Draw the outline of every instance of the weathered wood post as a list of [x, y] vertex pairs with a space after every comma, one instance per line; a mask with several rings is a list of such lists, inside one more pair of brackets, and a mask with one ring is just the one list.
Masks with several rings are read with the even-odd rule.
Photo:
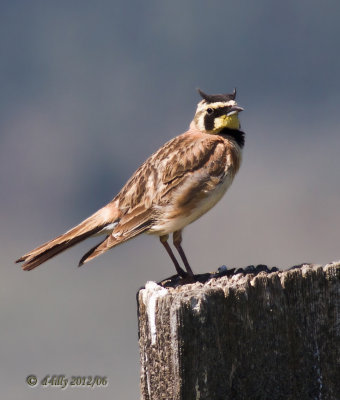
[[138, 293], [140, 350], [141, 360], [141, 399], [146, 400], [165, 400], [288, 399], [340, 399], [340, 262], [323, 266], [305, 265], [286, 271], [271, 272], [262, 266], [258, 268], [249, 267], [242, 273], [228, 273], [224, 276], [209, 279], [204, 283], [197, 283], [178, 286], [169, 284], [165, 288], [151, 281]]

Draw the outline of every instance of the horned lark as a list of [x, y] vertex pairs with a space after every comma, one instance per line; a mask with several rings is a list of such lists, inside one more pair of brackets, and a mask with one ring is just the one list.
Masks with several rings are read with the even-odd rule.
[[[176, 137], [168, 142], [152, 155], [140, 166], [113, 200], [81, 223], [63, 234], [29, 252], [15, 262], [25, 262], [22, 266], [24, 270], [31, 270], [68, 248], [91, 236], [104, 234], [106, 238], [85, 254], [80, 261], [79, 266], [89, 261], [110, 249], [142, 233], [157, 235], [174, 263], [177, 273], [183, 277], [192, 277], [193, 273], [181, 245], [183, 228], [197, 219], [213, 207], [222, 197], [232, 182], [240, 166], [245, 135], [240, 129], [238, 113], [243, 110], [235, 101], [236, 90], [231, 94], [208, 95], [199, 90], [202, 99], [198, 104], [196, 112], [188, 131]], [[180, 266], [168, 242], [168, 236], [173, 233], [173, 243], [183, 262], [186, 272]]]

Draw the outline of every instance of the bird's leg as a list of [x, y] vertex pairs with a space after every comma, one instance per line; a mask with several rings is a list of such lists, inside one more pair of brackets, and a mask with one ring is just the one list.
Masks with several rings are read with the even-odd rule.
[[182, 277], [183, 278], [187, 277], [188, 274], [181, 268], [170, 247], [167, 241], [169, 236], [170, 235], [162, 235], [164, 236], [160, 236], [160, 240], [172, 260], [174, 264], [178, 275]]
[[180, 230], [173, 232], [173, 243], [175, 247], [180, 255], [182, 259], [186, 269], [189, 276], [193, 278], [194, 274], [189, 264], [185, 254], [183, 250], [181, 245], [182, 239], [182, 231]]

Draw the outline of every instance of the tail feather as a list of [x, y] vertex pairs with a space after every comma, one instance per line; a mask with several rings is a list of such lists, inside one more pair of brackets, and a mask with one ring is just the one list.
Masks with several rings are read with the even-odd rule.
[[22, 266], [23, 270], [30, 271], [51, 258], [69, 248], [80, 242], [91, 235], [97, 231], [91, 232], [91, 231], [86, 234], [78, 236], [70, 240], [57, 244], [50, 248], [43, 251], [35, 256], [27, 258], [25, 263]]
[[147, 226], [144, 230], [140, 230], [132, 232], [129, 235], [117, 237], [113, 234], [109, 235], [102, 241], [95, 246], [84, 255], [81, 259], [79, 263], [79, 267], [110, 249], [126, 241], [131, 239], [136, 236], [148, 229]]
[[119, 223], [115, 228], [111, 234], [106, 237], [103, 241], [99, 243], [86, 253], [81, 259], [79, 263], [79, 267], [110, 249], [148, 230], [151, 226], [152, 222], [151, 216], [152, 210], [137, 210], [140, 212], [136, 215], [128, 215], [123, 217]]
[[[78, 267], [80, 267], [85, 263], [91, 260], [97, 256], [98, 255], [99, 255], [100, 248], [104, 246], [107, 242], [111, 236], [106, 236], [106, 238], [92, 248], [87, 252], [84, 255], [79, 262]], [[114, 246], [113, 244], [112, 248]]]
[[31, 270], [58, 254], [87, 238], [99, 232], [109, 224], [115, 222], [118, 218], [118, 210], [113, 203], [110, 203], [101, 209], [72, 229], [50, 241], [47, 242], [19, 258], [15, 263], [24, 262], [22, 268], [25, 270]]

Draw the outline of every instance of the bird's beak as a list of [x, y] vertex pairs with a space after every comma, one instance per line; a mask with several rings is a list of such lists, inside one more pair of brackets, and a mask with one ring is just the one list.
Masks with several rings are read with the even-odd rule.
[[238, 113], [244, 110], [242, 107], [236, 106], [232, 106], [234, 107], [230, 107], [232, 108], [228, 111], [227, 116], [230, 116]]

